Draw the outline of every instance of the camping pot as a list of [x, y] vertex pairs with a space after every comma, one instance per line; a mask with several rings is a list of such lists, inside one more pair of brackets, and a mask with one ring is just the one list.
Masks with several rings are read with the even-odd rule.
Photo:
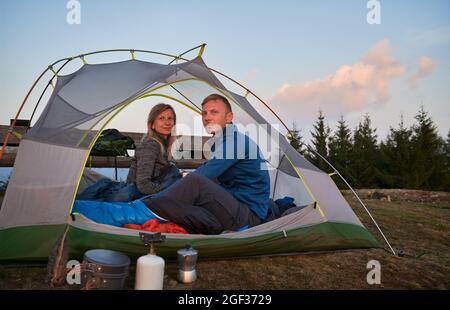
[[121, 253], [104, 249], [96, 249], [87, 251], [84, 255], [84, 259], [82, 265], [81, 283], [84, 289], [91, 289], [93, 288], [103, 290], [120, 290], [125, 288], [125, 281], [128, 276], [129, 272], [130, 259], [125, 255]]
[[195, 281], [197, 277], [196, 268], [195, 270], [198, 255], [198, 251], [188, 245], [184, 248], [177, 251], [178, 257], [178, 263], [179, 267], [178, 274], [178, 280], [182, 283], [191, 283]]

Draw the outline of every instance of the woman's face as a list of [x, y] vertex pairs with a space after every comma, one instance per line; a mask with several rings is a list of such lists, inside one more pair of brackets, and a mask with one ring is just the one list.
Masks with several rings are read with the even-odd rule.
[[162, 112], [156, 117], [155, 121], [151, 125], [151, 129], [160, 134], [164, 136], [168, 136], [171, 132], [173, 127], [174, 127], [175, 122], [174, 118], [174, 114], [171, 109], [166, 109], [166, 110]]

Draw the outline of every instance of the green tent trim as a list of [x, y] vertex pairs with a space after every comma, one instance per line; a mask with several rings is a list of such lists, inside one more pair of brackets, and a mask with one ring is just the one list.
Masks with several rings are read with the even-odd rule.
[[[225, 258], [267, 255], [274, 255], [286, 253], [297, 253], [313, 251], [376, 248], [381, 246], [364, 227], [352, 224], [329, 222], [322, 223], [281, 232], [267, 233], [254, 237], [230, 239], [217, 237], [192, 239], [190, 240], [175, 238], [168, 236], [165, 242], [156, 246], [157, 254], [168, 259], [175, 259], [177, 250], [189, 244], [198, 250], [200, 258]], [[0, 231], [0, 239], [7, 241], [0, 244], [0, 260], [7, 261], [13, 261], [18, 259], [28, 261], [46, 261], [57, 240], [63, 233], [66, 225], [46, 225], [11, 228]], [[132, 258], [136, 258], [147, 253], [148, 249], [137, 236], [122, 235], [85, 230], [69, 225], [68, 235], [69, 258], [82, 260], [86, 248], [103, 248], [122, 252]], [[14, 235], [14, 239], [8, 238]], [[30, 249], [30, 244], [34, 245]]]

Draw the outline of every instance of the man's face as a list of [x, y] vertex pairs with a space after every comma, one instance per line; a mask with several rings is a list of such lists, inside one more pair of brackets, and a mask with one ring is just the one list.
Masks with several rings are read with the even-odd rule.
[[231, 123], [233, 117], [233, 113], [227, 110], [225, 103], [220, 99], [218, 100], [211, 100], [205, 103], [202, 107], [202, 118], [203, 124], [205, 128], [208, 133], [213, 134], [223, 129], [227, 124]]

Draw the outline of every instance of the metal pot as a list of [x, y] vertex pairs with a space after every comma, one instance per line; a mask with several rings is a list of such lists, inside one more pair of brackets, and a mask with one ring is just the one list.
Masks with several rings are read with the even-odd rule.
[[104, 249], [88, 250], [84, 255], [84, 259], [82, 265], [82, 272], [81, 279], [83, 288], [87, 289], [116, 290], [120, 290], [125, 288], [125, 281], [128, 276], [129, 272], [130, 259], [125, 255], [121, 253]]
[[178, 280], [182, 283], [191, 283], [195, 281], [197, 277], [196, 269], [196, 264], [198, 256], [198, 251], [188, 245], [186, 248], [181, 249], [177, 251], [178, 257], [178, 263], [179, 267], [178, 274]]

